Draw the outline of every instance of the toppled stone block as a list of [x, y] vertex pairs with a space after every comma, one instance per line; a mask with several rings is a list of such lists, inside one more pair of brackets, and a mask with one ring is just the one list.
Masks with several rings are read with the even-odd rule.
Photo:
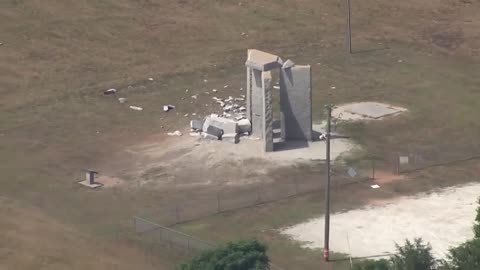
[[203, 120], [191, 120], [190, 125], [191, 129], [196, 130], [202, 130], [204, 122]]
[[214, 126], [209, 126], [205, 132], [207, 134], [209, 134], [213, 136], [217, 137], [218, 140], [223, 134], [224, 133], [223, 130]]
[[242, 119], [237, 122], [239, 132], [242, 133], [250, 133], [252, 128], [251, 122], [247, 119]]
[[239, 143], [240, 139], [240, 134], [236, 133], [227, 133], [222, 135], [222, 141], [230, 142], [231, 143], [235, 144]]
[[202, 128], [203, 131], [207, 131], [207, 129], [211, 126], [215, 127], [221, 130], [223, 130], [223, 133], [235, 133], [238, 131], [238, 127], [236, 122], [234, 120], [226, 118], [220, 117], [213, 117], [213, 115], [211, 115], [206, 118]]
[[202, 135], [201, 135], [203, 139], [215, 140], [219, 140], [219, 137], [217, 137], [213, 135], [206, 133], [202, 133]]
[[261, 71], [268, 71], [275, 68], [281, 67], [281, 66], [283, 62], [278, 56], [272, 54], [257, 50], [253, 49], [249, 49], [248, 52], [248, 56], [247, 60], [245, 64], [248, 67]]

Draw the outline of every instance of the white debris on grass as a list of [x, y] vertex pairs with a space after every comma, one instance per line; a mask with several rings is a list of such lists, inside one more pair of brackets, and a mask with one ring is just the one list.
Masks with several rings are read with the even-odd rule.
[[102, 93], [105, 95], [109, 95], [116, 94], [117, 92], [117, 90], [113, 88], [106, 90]]
[[182, 136], [183, 134], [178, 130], [174, 131], [176, 132], [171, 132], [167, 133], [167, 135], [172, 136]]
[[164, 112], [167, 112], [176, 108], [175, 107], [174, 105], [164, 105], [163, 108]]
[[143, 108], [142, 107], [134, 106], [129, 106], [130, 109], [138, 111], [143, 111]]

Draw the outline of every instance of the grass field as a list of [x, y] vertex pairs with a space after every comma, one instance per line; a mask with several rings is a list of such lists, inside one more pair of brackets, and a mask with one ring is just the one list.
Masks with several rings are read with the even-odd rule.
[[[468, 156], [480, 152], [477, 136], [480, 129], [477, 119], [479, 111], [479, 68], [478, 3], [442, 0], [389, 2], [366, 1], [353, 3], [354, 54], [348, 56], [343, 48], [343, 8], [339, 3], [309, 0], [287, 1], [217, 1], [117, 0], [99, 1], [9, 0], [0, 2], [0, 131], [0, 198], [7, 203], [1, 203], [0, 237], [19, 244], [0, 247], [1, 269], [30, 269], [41, 264], [44, 269], [81, 269], [94, 265], [82, 262], [89, 256], [105, 257], [105, 261], [96, 265], [98, 269], [153, 268], [171, 269], [179, 258], [167, 253], [146, 260], [144, 253], [117, 236], [130, 234], [132, 216], [141, 209], [157, 204], [163, 193], [139, 188], [87, 191], [76, 184], [82, 169], [104, 164], [114, 167], [123, 166], [122, 161], [111, 159], [113, 153], [151, 138], [164, 141], [163, 133], [187, 126], [188, 120], [182, 114], [196, 112], [203, 115], [212, 109], [202, 105], [210, 98], [201, 94], [195, 103], [191, 103], [191, 95], [230, 84], [225, 94], [238, 93], [245, 79], [244, 63], [247, 48], [262, 49], [313, 67], [314, 101], [314, 117], [321, 120], [323, 104], [368, 100], [385, 101], [408, 108], [410, 112], [393, 120], [368, 124], [344, 124], [339, 127], [364, 147], [366, 153], [388, 158], [396, 152], [418, 152], [431, 161]], [[272, 230], [322, 213], [321, 196], [312, 196], [185, 225], [183, 229], [207, 240], [220, 241], [242, 237], [258, 236], [269, 243], [273, 259], [287, 269], [309, 269], [320, 260], [320, 252], [303, 250], [285, 239], [279, 239]], [[377, 194], [362, 190], [347, 200], [337, 197], [336, 210], [348, 209], [371, 198], [408, 194], [476, 179], [477, 165], [471, 162], [458, 167], [436, 168], [409, 176], [413, 180], [389, 186], [393, 193]], [[129, 104], [145, 107], [144, 112], [136, 112], [101, 94], [107, 88], [116, 88]], [[162, 104], [176, 104], [178, 114], [163, 114]], [[91, 252], [98, 245], [107, 246], [103, 252]], [[39, 240], [50, 248], [40, 251]], [[31, 224], [33, 229], [23, 228], [18, 224]], [[62, 240], [54, 240], [60, 235], [71, 235]], [[26, 242], [22, 235], [33, 238]], [[84, 239], [77, 247], [77, 238]], [[66, 262], [58, 261], [55, 256], [63, 258]]]

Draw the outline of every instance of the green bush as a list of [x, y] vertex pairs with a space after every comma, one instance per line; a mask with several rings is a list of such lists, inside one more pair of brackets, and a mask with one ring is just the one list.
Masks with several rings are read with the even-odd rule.
[[353, 270], [388, 270], [392, 269], [391, 267], [391, 263], [390, 261], [385, 259], [380, 259], [382, 260], [367, 260], [359, 262], [354, 265]]
[[392, 257], [393, 262], [396, 269], [401, 270], [430, 270], [435, 269], [437, 263], [431, 252], [431, 247], [429, 243], [425, 244], [421, 238], [417, 238], [412, 242], [407, 239], [404, 246], [400, 246], [396, 243], [397, 254]]
[[207, 251], [194, 258], [188, 263], [181, 264], [179, 267], [180, 270], [265, 270], [269, 269], [269, 260], [266, 254], [267, 247], [256, 240], [231, 242], [214, 250]]

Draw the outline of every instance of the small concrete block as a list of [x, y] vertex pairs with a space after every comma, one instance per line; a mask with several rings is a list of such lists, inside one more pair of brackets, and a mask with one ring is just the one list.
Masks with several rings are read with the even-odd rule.
[[218, 138], [220, 138], [222, 136], [223, 132], [223, 130], [217, 127], [213, 126], [209, 126], [205, 132], [206, 133], [214, 136]]
[[204, 120], [191, 120], [190, 125], [191, 128], [195, 130], [202, 130], [204, 122]]
[[238, 126], [238, 129], [240, 133], [244, 133], [246, 132], [250, 133], [252, 128], [251, 122], [247, 119], [242, 119], [237, 122]]
[[222, 141], [224, 141], [236, 144], [239, 143], [240, 139], [240, 134], [236, 133], [228, 133], [223, 135], [222, 136]]
[[87, 187], [92, 188], [90, 189], [95, 189], [100, 187], [103, 186], [101, 183], [94, 182], [96, 183], [90, 184], [91, 183], [87, 180], [82, 180], [84, 181], [77, 182], [80, 184]]
[[257, 50], [253, 49], [249, 49], [248, 52], [248, 56], [247, 60], [245, 64], [248, 67], [261, 71], [267, 71], [272, 70], [272, 69], [281, 67], [282, 60], [277, 56], [272, 54]]

